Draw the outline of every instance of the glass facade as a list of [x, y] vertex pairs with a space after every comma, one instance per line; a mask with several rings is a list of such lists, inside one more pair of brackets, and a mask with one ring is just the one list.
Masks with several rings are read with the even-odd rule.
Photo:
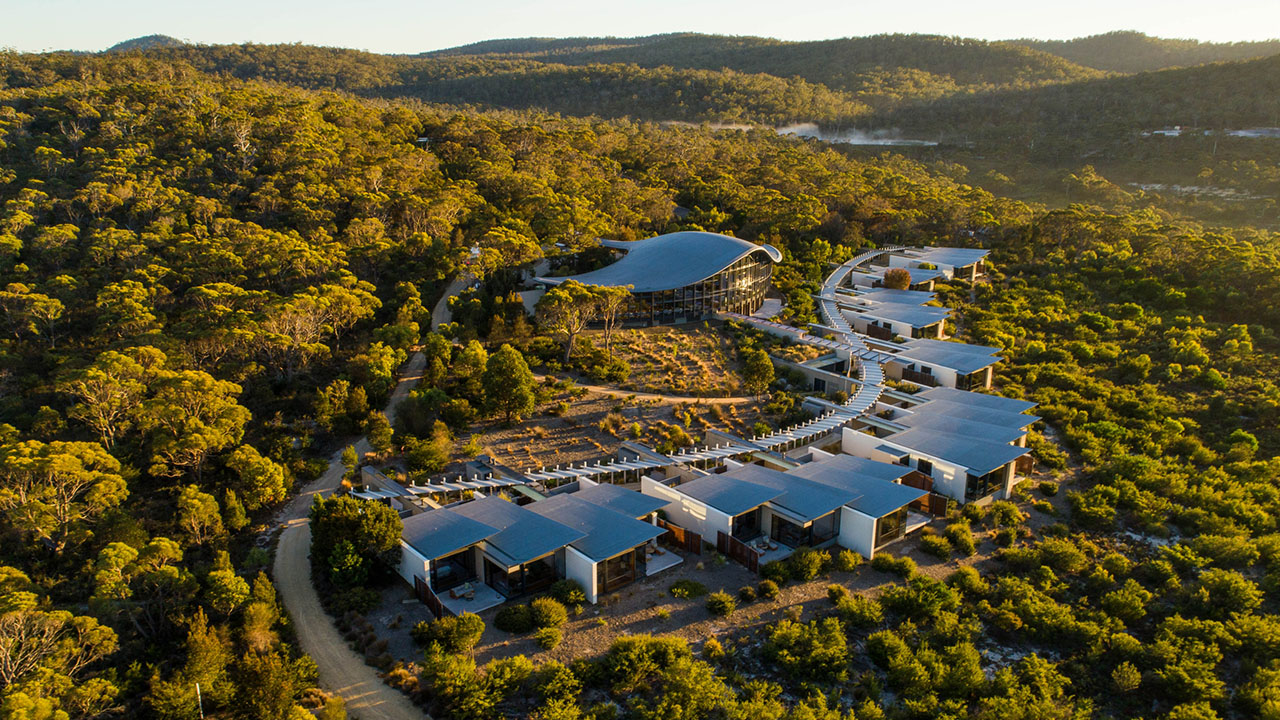
[[770, 286], [773, 264], [765, 252], [761, 250], [747, 255], [715, 275], [698, 282], [672, 290], [633, 293], [632, 298], [620, 317], [622, 324], [635, 325], [670, 324], [704, 319], [719, 311], [750, 314], [759, 309]]

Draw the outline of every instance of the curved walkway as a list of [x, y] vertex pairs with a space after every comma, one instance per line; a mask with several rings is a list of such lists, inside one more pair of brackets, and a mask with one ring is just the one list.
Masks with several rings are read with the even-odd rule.
[[[362, 720], [422, 720], [429, 717], [402, 693], [386, 685], [375, 669], [365, 664], [363, 657], [351, 650], [323, 609], [311, 581], [311, 569], [309, 560], [310, 534], [307, 516], [313, 497], [336, 488], [344, 473], [340, 450], [335, 452], [326, 471], [321, 477], [304, 487], [281, 513], [278, 519], [285, 527], [280, 535], [273, 567], [277, 590], [290, 617], [301, 648], [318, 664], [320, 685], [344, 698], [349, 712]], [[426, 357], [417, 352], [406, 364], [384, 412], [394, 422], [396, 406], [420, 380]], [[363, 436], [354, 444], [359, 453], [369, 452], [368, 442]]]

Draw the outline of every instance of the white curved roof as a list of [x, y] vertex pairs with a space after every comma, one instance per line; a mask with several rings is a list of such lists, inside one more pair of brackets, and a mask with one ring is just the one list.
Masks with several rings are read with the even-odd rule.
[[584, 284], [617, 287], [631, 285], [633, 292], [650, 292], [676, 289], [707, 279], [754, 252], [762, 253], [774, 262], [781, 262], [783, 256], [777, 249], [767, 244], [761, 245], [716, 233], [696, 231], [683, 231], [630, 242], [604, 242], [606, 246], [626, 251], [626, 255], [610, 265], [595, 271], [568, 277], [539, 277], [536, 281], [553, 285], [572, 279]]

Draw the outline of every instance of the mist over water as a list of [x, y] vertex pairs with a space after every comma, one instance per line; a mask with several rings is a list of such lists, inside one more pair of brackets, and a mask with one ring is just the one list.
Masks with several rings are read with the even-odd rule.
[[812, 123], [800, 123], [778, 128], [777, 132], [782, 135], [794, 135], [799, 137], [816, 139], [831, 143], [874, 146], [934, 146], [939, 144], [935, 141], [906, 138], [891, 130], [875, 131], [870, 133], [854, 129], [834, 131], [826, 131]]

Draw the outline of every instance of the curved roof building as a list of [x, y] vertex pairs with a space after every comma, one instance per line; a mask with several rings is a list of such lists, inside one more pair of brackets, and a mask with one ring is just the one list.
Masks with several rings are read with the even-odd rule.
[[630, 286], [633, 299], [622, 320], [634, 324], [659, 324], [697, 320], [721, 311], [750, 314], [760, 307], [770, 286], [773, 264], [782, 261], [781, 253], [775, 248], [711, 232], [683, 231], [636, 241], [602, 241], [601, 245], [625, 252], [622, 257], [604, 268], [574, 276], [535, 278], [540, 284], [555, 285], [571, 279], [584, 284], [617, 287]]

